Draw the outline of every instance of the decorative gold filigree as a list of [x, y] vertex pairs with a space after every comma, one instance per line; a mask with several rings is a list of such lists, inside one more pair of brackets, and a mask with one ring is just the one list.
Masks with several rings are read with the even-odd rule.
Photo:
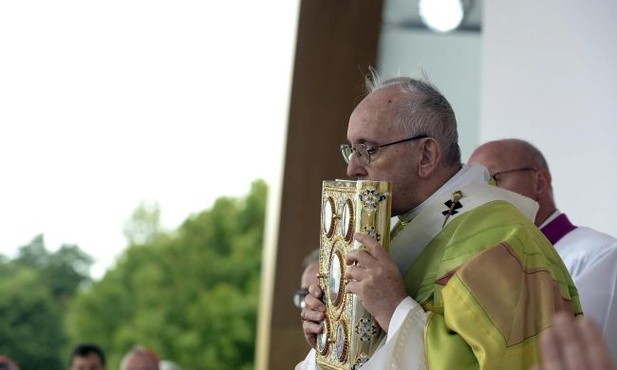
[[360, 341], [367, 342], [371, 341], [378, 332], [378, 327], [374, 323], [372, 319], [368, 317], [364, 317], [359, 319], [356, 325], [355, 330], [359, 337]]
[[365, 233], [375, 240], [379, 242], [381, 240], [381, 236], [377, 231], [374, 225], [368, 225], [363, 227]]
[[367, 186], [364, 191], [358, 194], [359, 200], [362, 202], [363, 206], [367, 211], [372, 212], [376, 211], [378, 207], [378, 203], [382, 202], [383, 200], [387, 199], [387, 193], [379, 193], [375, 188], [371, 186]]

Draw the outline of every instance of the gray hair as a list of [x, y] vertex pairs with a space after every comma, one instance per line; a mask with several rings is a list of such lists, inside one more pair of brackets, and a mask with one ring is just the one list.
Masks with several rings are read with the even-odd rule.
[[434, 85], [430, 83], [426, 77], [422, 79], [416, 79], [408, 77], [399, 77], [381, 81], [375, 70], [371, 70], [371, 74], [365, 80], [368, 93], [391, 86], [399, 86], [406, 101], [400, 106], [399, 111], [395, 114], [394, 123], [403, 126], [410, 136], [421, 134], [426, 134], [437, 140], [444, 150], [444, 161], [446, 165], [457, 165], [461, 163], [461, 155], [458, 140], [457, 124], [455, 114], [450, 104]]

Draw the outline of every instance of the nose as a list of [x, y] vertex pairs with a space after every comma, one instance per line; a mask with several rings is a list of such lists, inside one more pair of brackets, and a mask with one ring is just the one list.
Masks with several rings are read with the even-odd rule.
[[348, 178], [361, 179], [365, 178], [368, 174], [368, 172], [365, 166], [361, 165], [355, 155], [352, 155], [347, 166], [347, 174]]

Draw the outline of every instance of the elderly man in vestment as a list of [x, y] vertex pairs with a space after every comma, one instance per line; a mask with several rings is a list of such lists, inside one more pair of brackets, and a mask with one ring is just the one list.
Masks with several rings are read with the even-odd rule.
[[[348, 145], [342, 145], [341, 150], [348, 164], [347, 175], [352, 179], [388, 181], [392, 183], [392, 214], [399, 218], [391, 233], [392, 241], [388, 254], [377, 241], [364, 234], [357, 234], [353, 237], [366, 248], [348, 252], [344, 268], [346, 293], [356, 294], [385, 334], [380, 345], [367, 362], [357, 363], [363, 369], [527, 369], [539, 361], [539, 333], [551, 326], [554, 313], [566, 312], [571, 316], [582, 314], [577, 292], [566, 268], [554, 249], [533, 223], [538, 205], [533, 200], [491, 185], [485, 167], [461, 165], [455, 114], [448, 101], [428, 82], [405, 77], [381, 82], [373, 75], [369, 94], [359, 103], [350, 116], [347, 132]], [[325, 307], [321, 300], [323, 293], [319, 285], [311, 285], [301, 315], [304, 333], [309, 345], [314, 348], [316, 337], [322, 330]], [[295, 368], [300, 369], [318, 369], [315, 349]]]

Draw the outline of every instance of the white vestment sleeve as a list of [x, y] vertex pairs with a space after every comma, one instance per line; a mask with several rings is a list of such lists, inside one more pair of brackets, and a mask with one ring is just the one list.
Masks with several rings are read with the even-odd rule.
[[613, 361], [617, 362], [617, 248], [613, 248], [610, 252], [603, 256], [591, 266], [588, 266], [581, 274], [576, 277], [576, 285], [579, 292], [581, 302], [584, 315], [593, 318], [601, 329], [605, 340], [611, 351]]
[[421, 370], [426, 368], [424, 341], [424, 330], [428, 316], [421, 306], [411, 298], [407, 296], [397, 307], [390, 321], [387, 337], [385, 343], [376, 351], [368, 362], [362, 366], [362, 370], [400, 369], [411, 370]]
[[295, 367], [295, 370], [317, 370], [316, 359], [316, 351], [312, 348], [304, 360]]
[[[428, 315], [419, 304], [409, 297], [406, 297], [397, 307], [390, 321], [387, 338], [381, 344], [369, 361], [360, 368], [363, 370], [380, 370], [387, 369], [422, 370], [426, 368], [424, 345], [424, 330]], [[316, 365], [315, 351], [311, 350], [303, 362], [296, 366], [295, 370], [316, 370], [320, 368]]]

